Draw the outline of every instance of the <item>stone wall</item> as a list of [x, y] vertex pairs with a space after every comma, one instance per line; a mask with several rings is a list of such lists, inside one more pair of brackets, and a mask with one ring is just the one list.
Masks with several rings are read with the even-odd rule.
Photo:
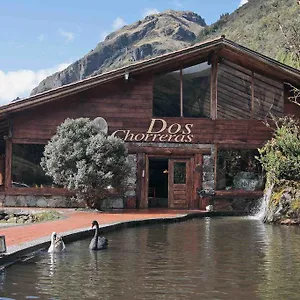
[[215, 181], [214, 176], [214, 161], [213, 154], [211, 155], [203, 155], [203, 169], [202, 186], [202, 190], [214, 190]]
[[66, 208], [71, 207], [85, 207], [85, 204], [78, 201], [72, 197], [62, 196], [53, 196], [49, 195], [45, 196], [37, 195], [0, 195], [0, 204], [2, 201], [2, 206], [11, 207], [40, 207], [44, 208], [49, 207], [55, 208], [54, 207]]

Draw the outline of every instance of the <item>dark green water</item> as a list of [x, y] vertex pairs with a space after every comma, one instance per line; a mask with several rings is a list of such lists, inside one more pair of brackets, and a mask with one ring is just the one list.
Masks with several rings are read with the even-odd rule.
[[89, 239], [68, 244], [66, 253], [53, 255], [44, 252], [33, 259], [10, 267], [0, 274], [0, 299], [120, 299], [128, 300], [135, 299], [185, 299], [260, 299], [285, 300], [300, 299], [300, 228], [264, 225], [258, 220], [246, 218], [228, 218], [223, 218], [191, 220], [183, 223], [150, 225], [146, 227], [131, 228], [109, 233], [105, 236], [109, 239], [109, 249], [101, 252], [92, 252], [88, 249]]

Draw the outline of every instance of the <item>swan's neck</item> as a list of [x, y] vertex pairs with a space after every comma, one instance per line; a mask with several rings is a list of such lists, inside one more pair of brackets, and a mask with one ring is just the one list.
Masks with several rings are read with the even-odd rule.
[[99, 233], [99, 226], [98, 225], [94, 226], [96, 227], [95, 230], [95, 235], [93, 236], [98, 237]]
[[97, 250], [98, 247], [98, 240], [99, 232], [99, 228], [98, 224], [96, 224], [95, 235], [94, 234], [95, 242], [95, 246]]
[[51, 244], [54, 245], [55, 241], [55, 236], [53, 234], [51, 237]]

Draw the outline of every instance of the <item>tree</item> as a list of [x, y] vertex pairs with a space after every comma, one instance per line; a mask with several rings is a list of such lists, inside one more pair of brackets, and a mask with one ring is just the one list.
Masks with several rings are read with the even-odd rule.
[[96, 119], [92, 121], [87, 118], [81, 118], [77, 119], [67, 119], [57, 128], [57, 132], [51, 139], [45, 147], [44, 156], [41, 161], [41, 165], [47, 175], [51, 177], [55, 183], [75, 192], [78, 198], [85, 201], [89, 207], [100, 209], [102, 201], [106, 198], [109, 192], [109, 187], [113, 188], [121, 194], [125, 191], [130, 170], [129, 164], [127, 158], [127, 150], [123, 141], [117, 137], [107, 136], [101, 131], [102, 127]]

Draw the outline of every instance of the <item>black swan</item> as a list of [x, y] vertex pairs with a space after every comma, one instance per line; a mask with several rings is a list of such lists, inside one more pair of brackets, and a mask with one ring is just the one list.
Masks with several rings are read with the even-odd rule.
[[64, 243], [62, 239], [62, 237], [58, 236], [56, 232], [52, 232], [51, 237], [51, 244], [48, 250], [49, 253], [58, 252], [64, 251], [66, 248]]
[[89, 247], [90, 250], [99, 250], [106, 249], [108, 246], [108, 242], [107, 238], [99, 236], [99, 225], [97, 221], [95, 219], [92, 223], [92, 229], [94, 226], [96, 227], [94, 236], [91, 241]]

